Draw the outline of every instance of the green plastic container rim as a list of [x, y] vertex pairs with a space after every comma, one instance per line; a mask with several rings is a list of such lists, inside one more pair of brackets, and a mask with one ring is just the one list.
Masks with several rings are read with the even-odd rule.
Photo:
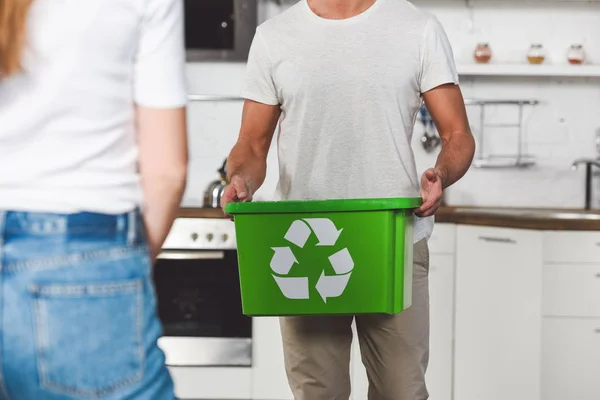
[[419, 207], [422, 203], [422, 198], [387, 198], [385, 199], [353, 199], [331, 200], [291, 201], [249, 202], [229, 203], [226, 207], [226, 212], [233, 215], [238, 214], [258, 214], [281, 213], [315, 213], [338, 212], [369, 211], [378, 211], [408, 209], [413, 209]]

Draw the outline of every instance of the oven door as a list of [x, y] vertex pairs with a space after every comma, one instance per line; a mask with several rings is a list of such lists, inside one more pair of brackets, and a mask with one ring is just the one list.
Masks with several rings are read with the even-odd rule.
[[164, 250], [159, 256], [154, 269], [154, 278], [158, 301], [158, 313], [163, 325], [163, 337], [159, 339], [159, 346], [165, 351], [167, 366], [229, 366], [250, 367], [252, 363], [252, 320], [242, 314], [237, 255], [235, 250]]
[[185, 38], [188, 61], [208, 61], [221, 60], [244, 61], [247, 57], [257, 24], [257, 0], [185, 0]]

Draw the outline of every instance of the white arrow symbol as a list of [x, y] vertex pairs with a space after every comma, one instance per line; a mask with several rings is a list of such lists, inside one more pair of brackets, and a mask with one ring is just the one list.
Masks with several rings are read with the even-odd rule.
[[289, 299], [309, 299], [309, 283], [308, 278], [304, 277], [280, 277], [273, 275], [273, 276], [279, 287], [284, 296]]
[[331, 220], [324, 218], [318, 218], [314, 219], [304, 219], [311, 227], [320, 242], [316, 246], [332, 246], [335, 244], [343, 229], [337, 230], [337, 229]]
[[295, 220], [292, 224], [284, 237], [286, 240], [292, 243], [301, 248], [303, 248], [307, 241], [310, 236], [311, 232], [310, 228], [308, 227], [306, 223], [300, 220]]
[[337, 275], [345, 274], [352, 271], [354, 267], [354, 262], [347, 248], [345, 248], [340, 251], [334, 254], [329, 257], [330, 262], [335, 271]]
[[298, 262], [292, 251], [289, 247], [275, 247], [272, 248], [275, 252], [271, 260], [270, 265], [271, 269], [276, 273], [282, 275], [287, 275], [290, 271], [293, 265]]
[[325, 303], [327, 302], [327, 298], [331, 298], [338, 297], [342, 295], [348, 283], [351, 273], [343, 275], [326, 276], [323, 270], [321, 277], [317, 283], [316, 288]]

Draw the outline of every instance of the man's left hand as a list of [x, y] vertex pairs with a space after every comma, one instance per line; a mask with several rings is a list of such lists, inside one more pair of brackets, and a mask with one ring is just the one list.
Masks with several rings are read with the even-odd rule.
[[434, 215], [440, 206], [441, 205], [443, 192], [442, 176], [439, 170], [432, 168], [424, 172], [421, 181], [421, 196], [423, 200], [423, 204], [419, 208], [415, 210], [415, 214], [419, 217], [426, 217]]

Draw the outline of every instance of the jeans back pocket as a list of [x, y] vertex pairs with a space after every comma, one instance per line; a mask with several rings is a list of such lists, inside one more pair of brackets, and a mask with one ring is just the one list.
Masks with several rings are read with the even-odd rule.
[[145, 360], [145, 354], [143, 344], [143, 301], [144, 281], [140, 279], [117, 282], [86, 284], [59, 284], [37, 285], [30, 288], [35, 325], [37, 359], [40, 384], [47, 390], [79, 398], [101, 398], [138, 382], [142, 377]]

